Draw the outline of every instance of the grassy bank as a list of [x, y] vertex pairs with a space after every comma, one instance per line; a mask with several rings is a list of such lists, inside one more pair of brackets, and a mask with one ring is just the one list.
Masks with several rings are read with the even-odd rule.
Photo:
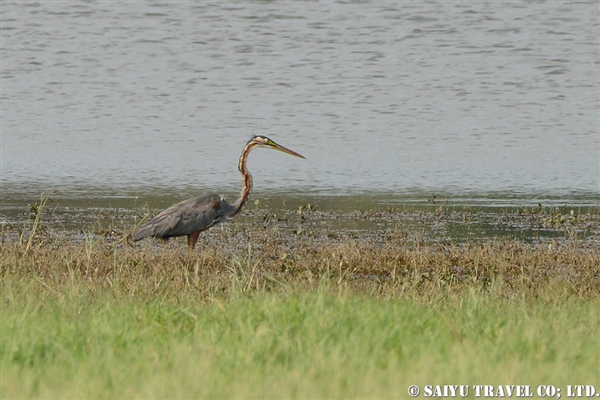
[[114, 293], [42, 301], [31, 298], [19, 307], [5, 307], [4, 312], [1, 367], [3, 398], [43, 397], [48, 398], [322, 398], [404, 398], [408, 385], [443, 384], [552, 384], [563, 387], [574, 382], [598, 382], [600, 345], [598, 339], [599, 305], [570, 300], [557, 305], [541, 301], [507, 301], [475, 294], [445, 300], [444, 305], [422, 304], [412, 301], [334, 294], [327, 290], [322, 292], [266, 295], [209, 302], [178, 302], [163, 298], [147, 303]]
[[[275, 230], [244, 235], [231, 231], [214, 231], [204, 246], [191, 255], [177, 241], [161, 247], [147, 241], [137, 248], [98, 237], [76, 242], [64, 237], [41, 237], [30, 243], [1, 245], [2, 325], [0, 355], [2, 397], [99, 398], [207, 397], [330, 398], [404, 398], [409, 384], [511, 384], [540, 385], [592, 384], [600, 380], [600, 252], [582, 243], [534, 246], [512, 241], [492, 241], [463, 245], [426, 244], [401, 236], [388, 238], [385, 244], [354, 241], [332, 244], [307, 241], [288, 242]], [[211, 246], [213, 239], [224, 246]]]

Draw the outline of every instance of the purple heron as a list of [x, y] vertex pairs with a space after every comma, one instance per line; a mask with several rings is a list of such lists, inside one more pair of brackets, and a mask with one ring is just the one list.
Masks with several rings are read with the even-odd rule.
[[263, 147], [281, 151], [294, 156], [305, 159], [303, 156], [291, 150], [279, 145], [267, 137], [263, 136], [254, 136], [243, 148], [239, 161], [238, 168], [243, 178], [243, 187], [239, 198], [232, 204], [227, 203], [221, 195], [213, 194], [203, 195], [186, 200], [174, 205], [160, 213], [148, 223], [138, 228], [132, 235], [133, 240], [137, 241], [150, 236], [163, 239], [167, 239], [171, 237], [187, 236], [187, 244], [190, 249], [194, 248], [201, 232], [224, 220], [230, 219], [239, 214], [247, 202], [252, 189], [252, 177], [247, 168], [246, 163], [249, 153], [257, 147]]

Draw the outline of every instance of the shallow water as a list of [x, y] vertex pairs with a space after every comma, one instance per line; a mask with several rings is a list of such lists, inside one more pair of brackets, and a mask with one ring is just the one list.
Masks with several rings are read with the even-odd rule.
[[[283, 233], [290, 244], [308, 241], [319, 244], [329, 244], [350, 241], [370, 242], [383, 245], [400, 239], [416, 242], [451, 244], [462, 244], [501, 239], [516, 240], [533, 244], [554, 246], [568, 242], [570, 247], [596, 251], [600, 248], [600, 207], [591, 205], [560, 204], [556, 200], [543, 204], [524, 199], [520, 206], [515, 206], [513, 200], [502, 198], [466, 198], [462, 200], [405, 198], [399, 199], [392, 194], [381, 197], [380, 193], [349, 196], [301, 196], [283, 193], [263, 193], [252, 198], [242, 213], [232, 221], [225, 222], [203, 233], [201, 239], [202, 246], [221, 246], [222, 234], [227, 231], [229, 235], [242, 234], [252, 244], [257, 236]], [[114, 195], [95, 198], [79, 197], [68, 197], [60, 193], [49, 194], [39, 222], [39, 232], [48, 237], [70, 238], [76, 241], [83, 241], [93, 237], [105, 237], [113, 241], [122, 241], [140, 224], [181, 199], [166, 193], [147, 193], [145, 197]], [[0, 241], [11, 243], [27, 240], [32, 231], [40, 200], [33, 198], [24, 206], [20, 197], [3, 203], [4, 220], [1, 226]], [[156, 241], [157, 246], [162, 246], [161, 241]]]
[[6, 216], [44, 192], [110, 206], [119, 198], [139, 196], [128, 208], [147, 201], [152, 208], [171, 202], [153, 202], [151, 193], [181, 199], [191, 194], [211, 191], [235, 193], [241, 182], [236, 167], [240, 150], [252, 134], [265, 134], [306, 156], [306, 161], [259, 149], [250, 158], [249, 166], [255, 176], [256, 198], [263, 199], [283, 191], [315, 197], [377, 192], [374, 202], [424, 201], [438, 193], [455, 201], [489, 199], [518, 206], [549, 198], [570, 203], [597, 203], [599, 188], [599, 101], [598, 8], [596, 3], [536, 2], [195, 2], [172, 3], [78, 2], [2, 3], [2, 213]]

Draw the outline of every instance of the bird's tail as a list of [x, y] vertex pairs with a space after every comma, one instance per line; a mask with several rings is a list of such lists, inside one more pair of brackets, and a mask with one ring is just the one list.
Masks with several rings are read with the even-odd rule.
[[138, 241], [147, 237], [151, 235], [153, 230], [153, 226], [151, 224], [147, 224], [140, 227], [132, 234], [132, 238], [134, 241]]

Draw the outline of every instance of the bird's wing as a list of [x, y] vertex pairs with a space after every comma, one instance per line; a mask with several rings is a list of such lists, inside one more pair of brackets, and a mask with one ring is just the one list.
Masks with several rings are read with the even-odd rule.
[[150, 221], [148, 224], [141, 227], [134, 233], [133, 238], [135, 241], [148, 236], [153, 236], [161, 238], [166, 238], [178, 236], [188, 235], [196, 231], [202, 231], [207, 229], [224, 219], [231, 211], [232, 206], [225, 202], [221, 196], [215, 194], [199, 196], [179, 203], [172, 206], [162, 212]]
[[133, 240], [137, 241], [149, 236], [164, 238], [171, 237], [169, 236], [164, 236], [177, 225], [180, 219], [180, 215], [178, 213], [178, 207], [183, 203], [179, 203], [165, 210], [155, 217], [148, 223], [138, 228], [132, 235]]

